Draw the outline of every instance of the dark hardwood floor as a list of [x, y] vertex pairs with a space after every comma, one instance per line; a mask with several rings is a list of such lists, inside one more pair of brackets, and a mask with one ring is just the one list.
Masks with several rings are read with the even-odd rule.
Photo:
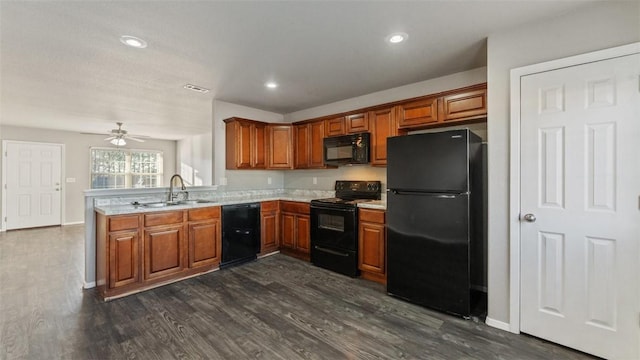
[[489, 327], [478, 321], [460, 319], [428, 310], [387, 296], [383, 287], [371, 282], [346, 277], [317, 268], [308, 263], [278, 254], [238, 267], [227, 269], [109, 302], [100, 301], [93, 290], [82, 290], [83, 264], [83, 226], [69, 226], [15, 231], [0, 234], [0, 359], [355, 359], [587, 359], [586, 355], [528, 336], [516, 335]]

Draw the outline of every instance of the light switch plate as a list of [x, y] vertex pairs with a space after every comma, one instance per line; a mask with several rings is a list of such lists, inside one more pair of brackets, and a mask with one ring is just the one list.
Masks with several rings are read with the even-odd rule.
[[74, 183], [76, 182], [76, 178], [66, 178], [66, 182], [69, 183]]

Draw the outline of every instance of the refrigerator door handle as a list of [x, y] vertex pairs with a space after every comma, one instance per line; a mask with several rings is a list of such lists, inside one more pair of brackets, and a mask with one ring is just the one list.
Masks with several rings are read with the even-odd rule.
[[428, 195], [433, 196], [439, 198], [453, 199], [457, 196], [464, 195], [470, 195], [470, 192], [456, 193], [451, 193], [447, 194], [431, 192], [403, 190], [391, 189], [390, 191], [395, 195]]

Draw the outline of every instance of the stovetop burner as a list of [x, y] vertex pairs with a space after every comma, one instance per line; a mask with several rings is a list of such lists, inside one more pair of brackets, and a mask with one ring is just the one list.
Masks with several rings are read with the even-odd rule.
[[381, 195], [381, 181], [350, 181], [338, 180], [335, 185], [336, 197], [323, 199], [312, 200], [311, 204], [315, 203], [341, 205], [347, 207], [355, 207], [358, 203], [367, 202], [380, 199]]

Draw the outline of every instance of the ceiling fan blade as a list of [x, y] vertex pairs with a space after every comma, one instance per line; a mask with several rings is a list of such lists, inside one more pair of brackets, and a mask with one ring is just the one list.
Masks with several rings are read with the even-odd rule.
[[135, 137], [128, 136], [124, 138], [128, 139], [126, 140], [131, 140], [139, 142], [143, 142], [146, 140], [139, 139]]
[[111, 140], [117, 138], [117, 136], [111, 136], [106, 138], [103, 140], [105, 141]]

